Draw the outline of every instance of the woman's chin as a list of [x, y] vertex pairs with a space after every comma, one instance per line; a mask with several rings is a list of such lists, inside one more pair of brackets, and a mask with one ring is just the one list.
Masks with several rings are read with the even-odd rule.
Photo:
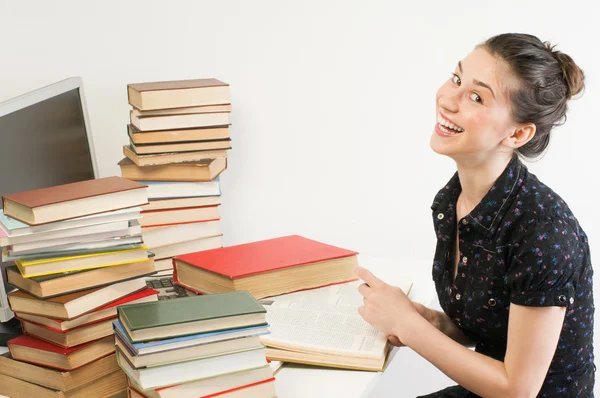
[[438, 154], [452, 157], [451, 156], [454, 151], [452, 149], [452, 145], [448, 145], [447, 140], [439, 139], [441, 138], [434, 131], [430, 139], [430, 146], [432, 150]]

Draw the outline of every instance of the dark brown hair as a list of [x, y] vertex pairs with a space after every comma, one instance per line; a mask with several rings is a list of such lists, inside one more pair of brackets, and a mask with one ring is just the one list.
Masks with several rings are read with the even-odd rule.
[[544, 153], [550, 141], [550, 133], [553, 127], [564, 124], [566, 120], [567, 102], [584, 89], [584, 73], [567, 54], [554, 50], [554, 46], [547, 42], [543, 42], [535, 36], [527, 34], [506, 33], [491, 37], [479, 46], [485, 48], [491, 54], [505, 61], [520, 83], [518, 87], [509, 93], [509, 97], [512, 103], [512, 113], [514, 120], [518, 123], [533, 123], [536, 127], [536, 133], [533, 139], [516, 151], [521, 155], [528, 158], [534, 158]]

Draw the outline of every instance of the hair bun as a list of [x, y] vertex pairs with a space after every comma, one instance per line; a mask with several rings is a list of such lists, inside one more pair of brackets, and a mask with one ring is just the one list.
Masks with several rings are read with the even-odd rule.
[[552, 45], [548, 42], [544, 42], [547, 48], [558, 62], [561, 68], [565, 82], [566, 82], [568, 90], [568, 99], [582, 92], [585, 86], [584, 82], [585, 78], [583, 71], [579, 68], [570, 56], [554, 49], [555, 46]]

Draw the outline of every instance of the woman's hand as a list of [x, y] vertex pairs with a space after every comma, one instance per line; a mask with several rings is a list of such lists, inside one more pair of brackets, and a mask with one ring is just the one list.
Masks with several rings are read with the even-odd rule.
[[392, 343], [401, 343], [403, 334], [410, 333], [411, 320], [417, 317], [421, 317], [415, 305], [406, 295], [401, 289], [387, 284], [376, 277], [367, 270], [359, 266], [356, 271], [357, 276], [365, 282], [359, 286], [358, 290], [364, 298], [364, 305], [357, 309], [362, 318], [375, 328], [388, 336], [393, 336], [397, 338]]
[[[431, 324], [439, 329], [439, 312], [438, 312], [420, 304], [421, 303], [411, 302], [419, 314]], [[399, 347], [404, 346], [404, 344], [399, 340], [397, 336], [389, 335], [387, 337], [389, 342], [393, 345]]]

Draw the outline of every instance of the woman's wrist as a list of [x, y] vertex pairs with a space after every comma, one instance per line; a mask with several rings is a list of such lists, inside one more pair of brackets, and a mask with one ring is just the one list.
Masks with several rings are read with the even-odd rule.
[[442, 329], [442, 325], [443, 317], [445, 314], [439, 311], [435, 310], [431, 310], [432, 316], [430, 323], [437, 329], [440, 330]]

